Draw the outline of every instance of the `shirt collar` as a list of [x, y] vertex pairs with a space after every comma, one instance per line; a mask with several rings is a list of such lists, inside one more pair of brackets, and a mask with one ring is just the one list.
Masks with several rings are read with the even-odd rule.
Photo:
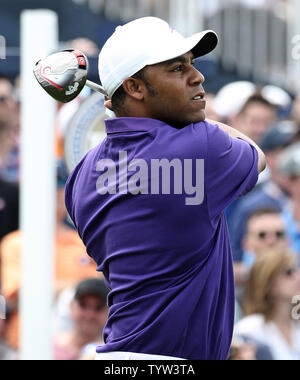
[[163, 126], [167, 125], [164, 122], [157, 120], [149, 118], [130, 118], [132, 117], [126, 118], [124, 117], [122, 118], [106, 119], [105, 121], [107, 134], [117, 133], [122, 132], [137, 131], [135, 132], [144, 131], [148, 131], [154, 128]]

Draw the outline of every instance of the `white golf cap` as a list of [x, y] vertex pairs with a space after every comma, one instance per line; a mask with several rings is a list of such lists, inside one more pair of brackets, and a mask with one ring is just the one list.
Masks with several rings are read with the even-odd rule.
[[243, 107], [248, 99], [254, 94], [256, 90], [256, 86], [252, 82], [244, 81], [236, 81], [238, 82], [233, 82], [226, 85], [217, 93], [214, 103], [214, 110], [219, 116], [224, 117], [228, 117], [236, 115], [240, 112]]
[[220, 117], [230, 117], [239, 114], [242, 109], [251, 96], [255, 95], [255, 93], [259, 93], [270, 103], [275, 106], [285, 108], [290, 106], [292, 102], [290, 95], [282, 89], [276, 86], [270, 85], [265, 86], [261, 89], [251, 82], [245, 81], [236, 81], [238, 82], [233, 82], [226, 85], [218, 92], [214, 102], [214, 110]]
[[158, 18], [152, 17], [144, 17], [131, 22], [123, 26], [117, 27], [113, 35], [107, 41], [101, 51], [99, 57], [99, 72], [100, 80], [110, 99], [117, 89], [121, 86], [125, 79], [135, 74], [147, 66], [156, 64], [170, 60], [192, 51], [195, 58], [206, 55], [216, 48], [218, 41], [218, 37], [216, 33], [210, 30], [205, 31], [196, 34], [186, 39], [166, 22]]

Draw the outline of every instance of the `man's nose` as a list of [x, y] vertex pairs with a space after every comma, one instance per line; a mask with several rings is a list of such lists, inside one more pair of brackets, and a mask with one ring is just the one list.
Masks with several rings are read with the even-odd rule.
[[90, 319], [88, 320], [93, 320], [95, 317], [96, 316], [98, 315], [98, 311], [94, 308], [90, 307], [92, 308], [86, 308], [85, 311], [85, 318]]
[[272, 247], [276, 245], [277, 241], [276, 237], [271, 235], [266, 239], [266, 242], [268, 247]]
[[201, 85], [205, 82], [205, 78], [203, 74], [200, 72], [194, 67], [192, 67], [192, 70], [190, 80], [190, 84], [194, 86], [199, 84]]

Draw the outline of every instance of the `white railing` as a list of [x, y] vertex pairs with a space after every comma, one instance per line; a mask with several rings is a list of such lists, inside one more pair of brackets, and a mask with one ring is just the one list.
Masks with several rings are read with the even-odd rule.
[[[202, 0], [72, 0], [77, 3], [88, 5], [92, 11], [97, 13], [101, 12], [108, 19], [119, 19], [126, 22], [135, 18], [150, 15], [161, 17], [167, 20], [176, 28], [184, 34], [189, 34], [204, 28], [214, 29], [220, 36], [220, 45], [215, 54], [216, 58], [221, 62], [225, 69], [237, 70], [239, 74], [249, 76], [259, 82], [270, 82], [286, 88], [293, 91], [300, 92], [300, 59], [296, 58], [300, 53], [300, 0], [288, 0], [284, 2], [277, 0], [212, 0], [208, 1]], [[293, 54], [297, 48], [294, 44], [299, 44], [299, 54]]]
[[96, 13], [103, 13], [107, 19], [120, 19], [124, 21], [128, 21], [135, 18], [150, 15], [154, 15], [162, 17], [168, 16], [169, 11], [169, 0], [73, 0], [74, 3], [82, 5], [88, 5], [91, 10]]
[[278, 0], [266, 1], [265, 6], [257, 7], [250, 7], [242, 4], [249, 1], [227, 0], [218, 2], [226, 5], [205, 16], [205, 27], [214, 29], [221, 37], [219, 49], [217, 51], [217, 58], [223, 65], [225, 69], [235, 69], [239, 74], [251, 77], [258, 82], [268, 82], [276, 84], [296, 93], [300, 93], [300, 0], [289, 0], [284, 4]]

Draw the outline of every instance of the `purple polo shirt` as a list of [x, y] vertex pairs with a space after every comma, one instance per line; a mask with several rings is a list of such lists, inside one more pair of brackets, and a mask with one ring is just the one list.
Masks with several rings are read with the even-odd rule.
[[120, 118], [106, 121], [107, 137], [103, 143], [88, 153], [70, 176], [66, 189], [66, 205], [90, 256], [95, 260], [111, 291], [108, 297], [109, 317], [104, 332], [105, 345], [98, 348], [97, 353], [120, 351], [171, 356], [192, 360], [226, 360], [231, 344], [234, 319], [234, 282], [231, 250], [224, 210], [232, 201], [251, 190], [256, 184], [258, 177], [258, 154], [254, 147], [242, 139], [232, 138], [217, 126], [203, 122], [189, 125], [182, 129], [177, 129], [160, 121], [140, 118]]

